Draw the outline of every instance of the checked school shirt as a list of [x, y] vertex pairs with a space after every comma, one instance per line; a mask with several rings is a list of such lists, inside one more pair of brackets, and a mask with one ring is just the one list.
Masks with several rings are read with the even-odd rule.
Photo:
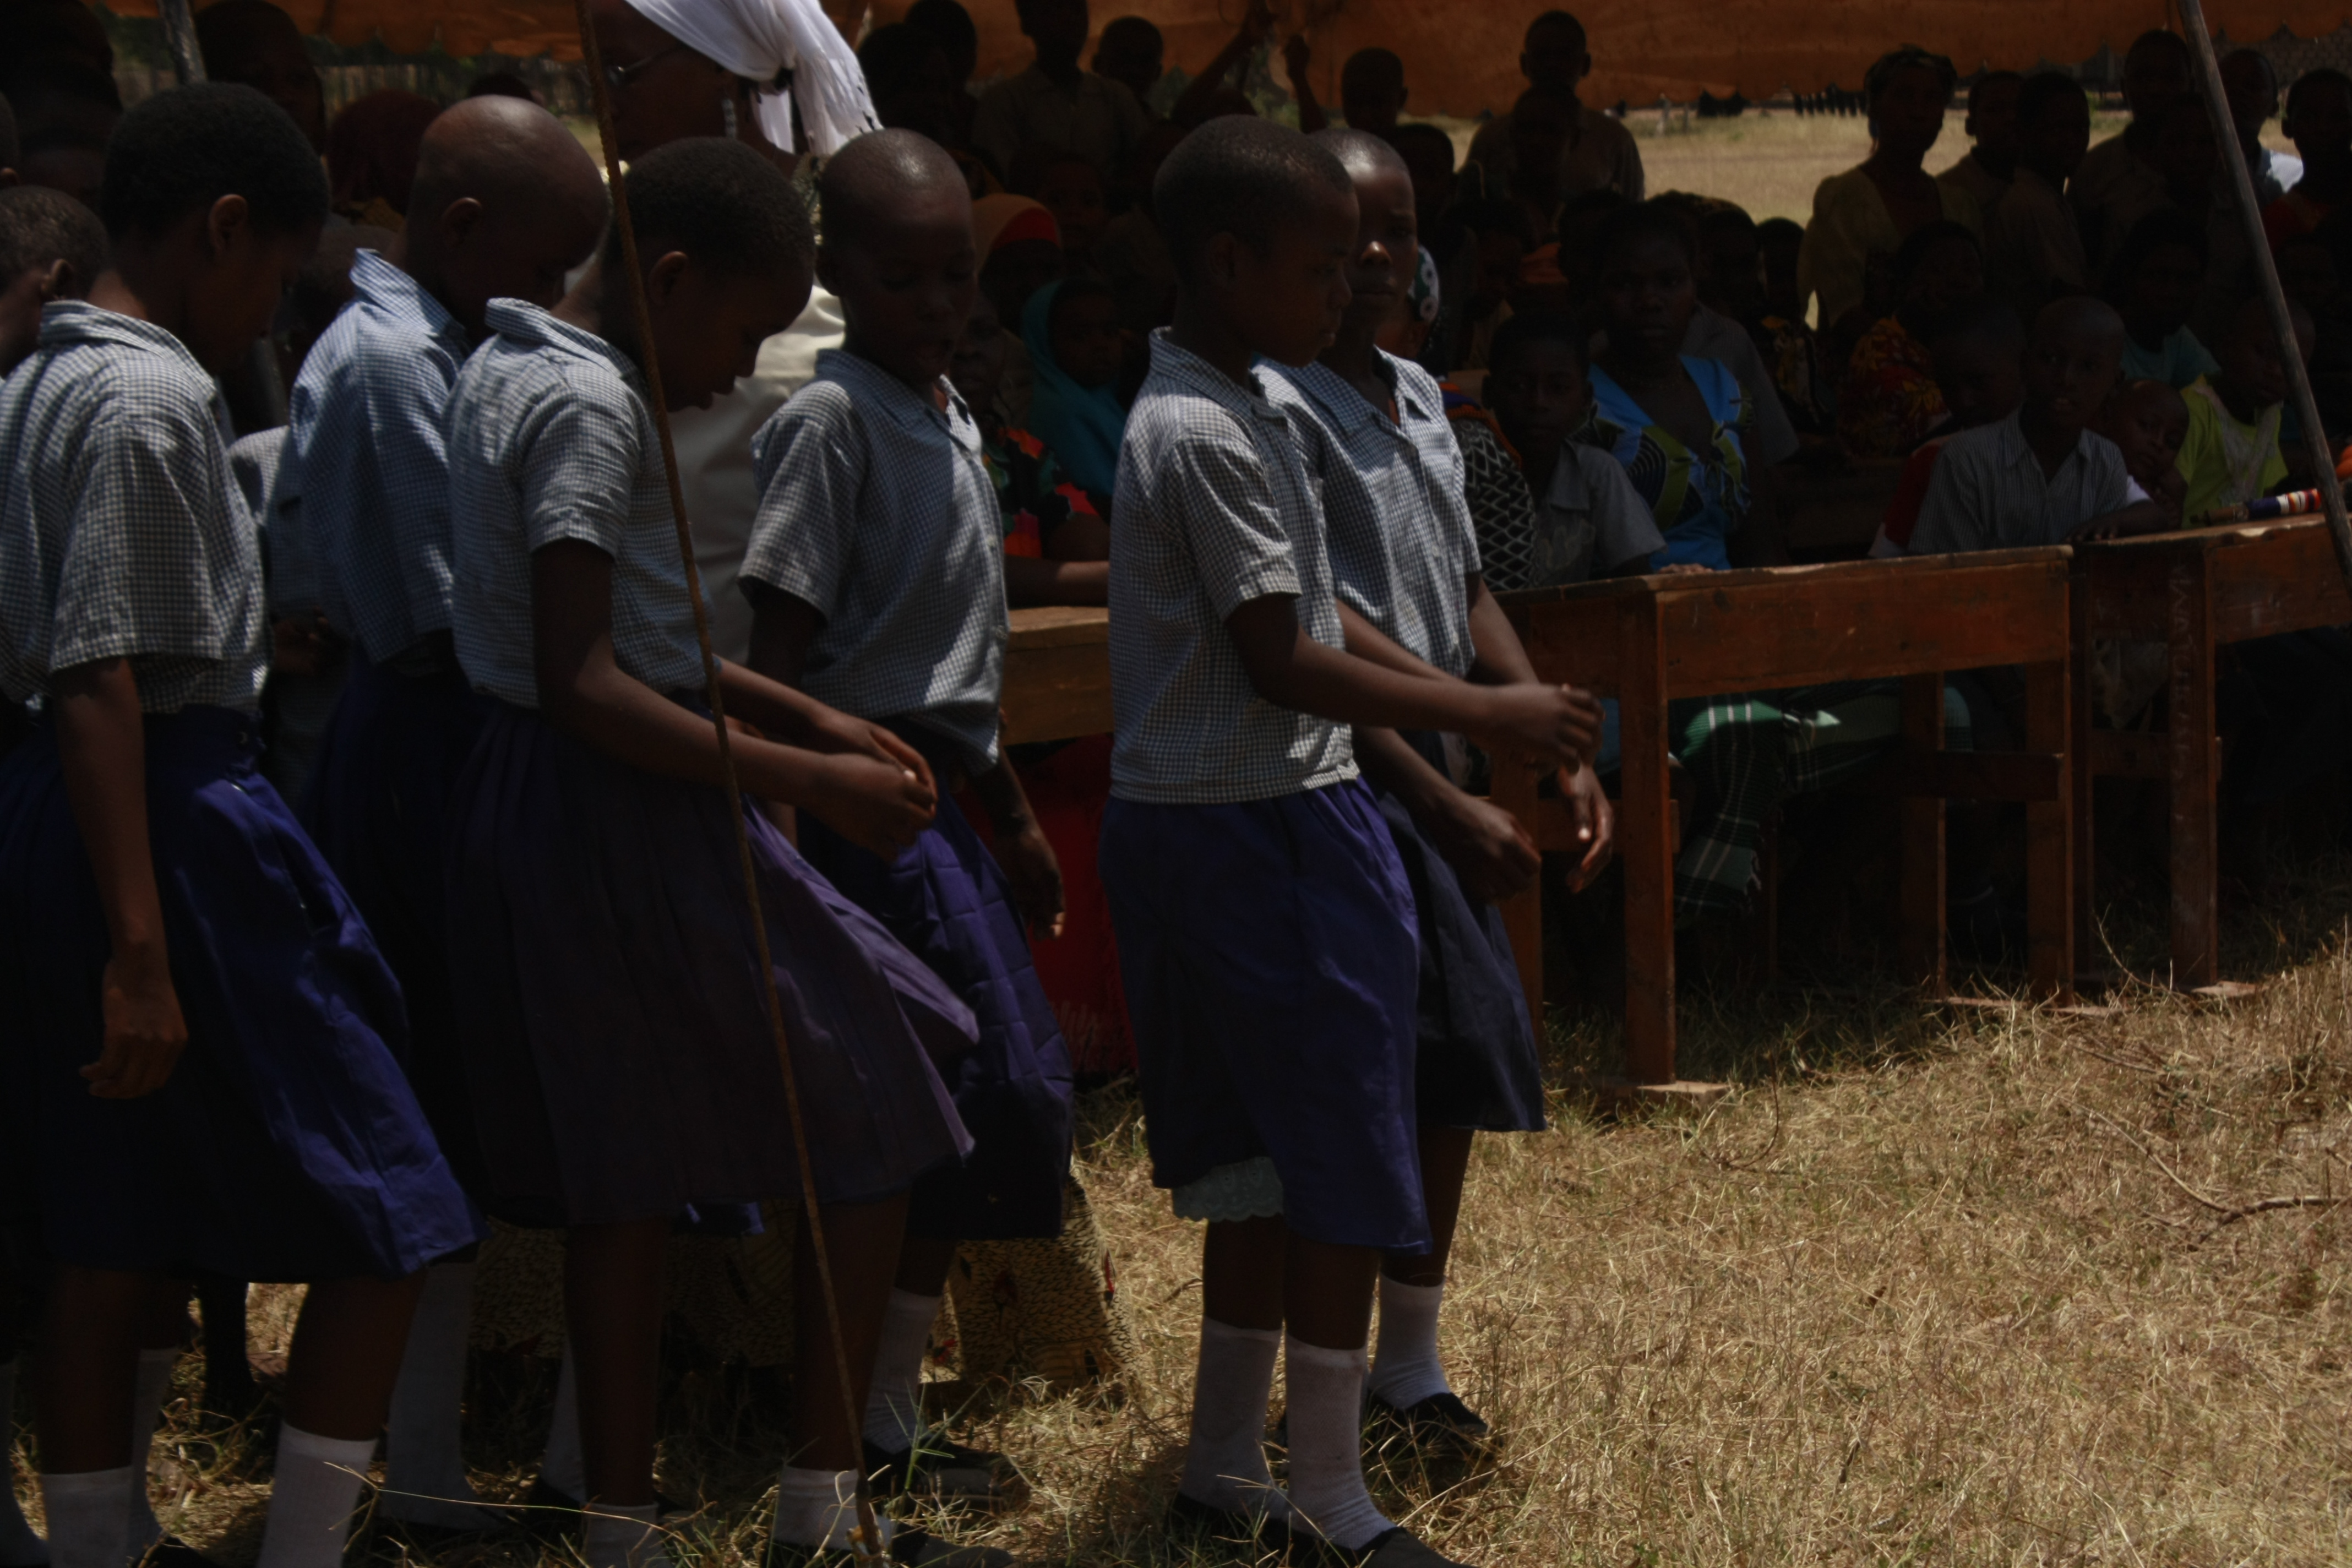
[[1448, 675], [1467, 676], [1476, 658], [1469, 630], [1466, 578], [1483, 569], [1465, 490], [1465, 463], [1435, 381], [1417, 365], [1382, 352], [1379, 357], [1392, 388], [1398, 416], [1393, 422], [1344, 377], [1318, 362], [1300, 368], [1269, 367], [1264, 376], [1269, 399], [1286, 409], [1318, 487], [1329, 559], [1339, 596], [1398, 644]]
[[871, 721], [904, 717], [958, 743], [974, 773], [994, 767], [1008, 621], [998, 495], [983, 459], [982, 433], [966, 405], [943, 381], [945, 408], [868, 361], [845, 351], [827, 350], [817, 356], [817, 376], [769, 420], [752, 444], [761, 500], [740, 576], [784, 592], [816, 609], [825, 623], [807, 653], [803, 685], [818, 700]]
[[226, 412], [214, 380], [174, 334], [150, 323], [70, 300], [44, 307], [38, 350], [0, 385], [0, 689], [17, 702], [49, 692], [55, 672], [109, 658], [129, 658], [144, 712], [164, 714], [199, 704], [257, 711], [266, 668], [267, 626], [257, 532], [229, 466]]
[[1268, 399], [1261, 381], [1242, 384], [1172, 342], [1163, 330], [1152, 336], [1150, 369], [1129, 416], [1115, 489], [1109, 583], [1110, 653], [1115, 719], [1112, 794], [1120, 799], [1154, 804], [1226, 804], [1267, 799], [1357, 777], [1349, 727], [1271, 704], [1255, 693], [1223, 621], [1244, 603], [1269, 595], [1292, 596], [1299, 623], [1314, 639], [1336, 649], [1344, 646], [1319, 503], [1287, 413]]
[[474, 688], [525, 709], [539, 707], [533, 656], [531, 555], [559, 540], [583, 541], [614, 559], [612, 634], [618, 668], [657, 692], [700, 691], [704, 684], [694, 615], [679, 552], [657, 437], [635, 365], [607, 342], [521, 300], [493, 300], [487, 321], [496, 335], [466, 362], [450, 399], [448, 452], [454, 550], [453, 627], [458, 661]]
[[461, 324], [411, 278], [373, 250], [357, 251], [351, 272], [354, 298], [312, 348], [289, 396], [289, 459], [302, 477], [303, 525], [320, 565], [322, 604], [331, 624], [351, 636], [372, 662], [390, 663], [431, 633], [450, 629], [453, 583], [448, 471], [444, 430], [450, 393], [470, 348]]

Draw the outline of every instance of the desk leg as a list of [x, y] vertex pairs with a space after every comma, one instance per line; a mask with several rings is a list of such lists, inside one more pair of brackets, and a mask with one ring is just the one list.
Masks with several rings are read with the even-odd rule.
[[2093, 647], [2088, 614], [2090, 595], [2079, 556], [2076, 574], [2070, 585], [2070, 654], [2067, 750], [2074, 867], [2074, 939], [2077, 962], [2099, 965], [2099, 935], [2096, 925], [2096, 840], [2095, 829], [2095, 776], [2092, 765], [2092, 731], [2095, 720], [2090, 675]]
[[1636, 1084], [1663, 1084], [1675, 1081], [1674, 849], [1667, 760], [1668, 742], [1660, 625], [1655, 601], [1644, 599], [1624, 616], [1621, 698], [1622, 784], [1618, 826], [1620, 856], [1624, 864], [1627, 970], [1625, 1042], [1628, 1077]]
[[2063, 659], [2026, 667], [2025, 750], [2061, 757], [2056, 798], [2027, 804], [2029, 980], [2033, 993], [2046, 999], [2070, 1003], [2074, 996], [2074, 850], [2071, 829], [2074, 805], [2066, 745], [2070, 724], [2068, 662]]
[[[1906, 797], [1900, 803], [1901, 861], [1899, 953], [1904, 971], [1935, 995], [1947, 989], [1947, 931], [1946, 802], [1937, 797]], [[1902, 695], [1902, 742], [1906, 752], [1917, 755], [1939, 753], [1944, 746], [1943, 676], [1938, 672], [1905, 678]]]
[[2171, 962], [2175, 986], [2191, 988], [2212, 984], [2218, 976], [2216, 711], [2210, 589], [2203, 555], [2176, 562], [2169, 579], [2168, 639], [2170, 659], [2168, 762], [2170, 826]]
[[[1529, 1014], [1539, 1043], [1544, 1040], [1544, 950], [1542, 920], [1543, 879], [1541, 876], [1521, 895], [1503, 901], [1499, 906], [1510, 942]], [[1494, 756], [1490, 804], [1514, 816], [1532, 835], [1536, 827], [1540, 770], [1526, 758]]]

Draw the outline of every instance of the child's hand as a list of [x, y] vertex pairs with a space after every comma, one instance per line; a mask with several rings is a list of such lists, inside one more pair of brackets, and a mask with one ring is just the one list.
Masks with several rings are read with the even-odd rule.
[[1568, 883], [1570, 892], [1580, 892], [1591, 884], [1614, 856], [1614, 808], [1605, 795], [1594, 769], [1590, 764], [1578, 768], [1571, 776], [1562, 779], [1562, 794], [1570, 806], [1584, 852]]
[[160, 1089], [169, 1079], [189, 1037], [164, 954], [158, 952], [110, 956], [101, 981], [103, 1043], [100, 1060], [79, 1069], [95, 1097], [125, 1100], [140, 1098]]
[[2138, 503], [2087, 520], [2077, 527], [2069, 537], [2073, 541], [2092, 542], [2131, 537], [2166, 531], [2177, 524], [2178, 510], [2169, 511], [2160, 501], [2151, 500]]
[[1541, 867], [1540, 854], [1529, 833], [1512, 815], [1478, 797], [1454, 789], [1447, 794], [1444, 810], [1433, 813], [1423, 826], [1442, 856], [1456, 874], [1467, 897], [1477, 903], [1497, 903], [1519, 894], [1532, 885]]
[[1005, 875], [1024, 925], [1031, 936], [1060, 937], [1065, 924], [1065, 887], [1056, 855], [1034, 818], [1024, 811], [1017, 821], [999, 821], [994, 824], [993, 854]]
[[927, 776], [897, 762], [880, 761], [864, 754], [834, 753], [817, 757], [804, 807], [856, 845], [887, 860], [914, 842], [933, 823], [938, 797]]
[[919, 752], [887, 727], [829, 708], [811, 718], [806, 732], [798, 738], [805, 749], [826, 754], [861, 755], [916, 772], [926, 789], [936, 795], [936, 782], [929, 763]]
[[321, 612], [314, 609], [309, 619], [289, 616], [272, 622], [272, 671], [288, 676], [311, 677], [320, 674], [341, 640], [331, 629]]
[[1602, 720], [1600, 704], [1591, 694], [1569, 686], [1528, 683], [1481, 689], [1488, 716], [1474, 736], [1491, 750], [1517, 754], [1532, 752], [1538, 760], [1560, 766], [1575, 766], [1595, 748]]

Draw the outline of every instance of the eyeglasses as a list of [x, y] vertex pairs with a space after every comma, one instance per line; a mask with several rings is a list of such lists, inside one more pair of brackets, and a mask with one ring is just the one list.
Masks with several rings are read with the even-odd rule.
[[625, 66], [605, 66], [604, 73], [608, 87], [614, 91], [625, 89], [635, 79], [667, 56], [688, 48], [688, 44], [677, 41], [634, 63]]

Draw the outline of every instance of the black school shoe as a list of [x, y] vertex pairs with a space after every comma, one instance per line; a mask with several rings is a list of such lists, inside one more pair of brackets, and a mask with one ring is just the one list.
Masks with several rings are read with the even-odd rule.
[[1226, 1510], [1179, 1493], [1172, 1500], [1166, 1517], [1170, 1532], [1236, 1547], [1251, 1553], [1244, 1561], [1256, 1563], [1269, 1557], [1286, 1563], [1297, 1542], [1287, 1521], [1268, 1513], [1248, 1513]]
[[[908, 1568], [1013, 1568], [1017, 1560], [1007, 1551], [982, 1546], [958, 1546], [921, 1531], [901, 1528], [893, 1533], [887, 1547], [887, 1562]], [[811, 1548], [771, 1540], [763, 1559], [763, 1568], [853, 1568], [866, 1562], [846, 1548]]]
[[1367, 1401], [1367, 1421], [1372, 1427], [1387, 1426], [1400, 1433], [1412, 1446], [1432, 1452], [1449, 1452], [1467, 1457], [1482, 1454], [1491, 1449], [1494, 1440], [1491, 1426], [1450, 1391], [1444, 1391], [1400, 1409], [1375, 1396]]
[[957, 1444], [934, 1432], [923, 1436], [908, 1452], [892, 1453], [866, 1441], [862, 1449], [868, 1480], [877, 1497], [908, 1497], [950, 1508], [972, 1509], [991, 1512], [1016, 1511], [1028, 1501], [1030, 1488], [1014, 1465], [1003, 1456]]
[[1383, 1532], [1364, 1547], [1350, 1552], [1324, 1542], [1318, 1548], [1324, 1563], [1346, 1568], [1467, 1568], [1466, 1564], [1442, 1555], [1401, 1525]]

